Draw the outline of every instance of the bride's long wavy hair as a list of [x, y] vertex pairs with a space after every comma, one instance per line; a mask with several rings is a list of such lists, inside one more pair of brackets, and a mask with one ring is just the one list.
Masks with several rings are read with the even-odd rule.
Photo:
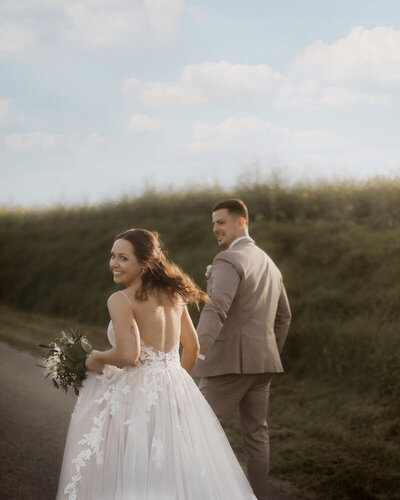
[[175, 264], [168, 260], [161, 247], [162, 244], [157, 232], [143, 229], [130, 229], [117, 235], [114, 240], [123, 239], [129, 241], [132, 245], [134, 254], [146, 270], [142, 276], [142, 286], [136, 291], [135, 298], [140, 301], [145, 301], [148, 297], [148, 293], [155, 289], [163, 289], [175, 304], [182, 298], [186, 304], [193, 303], [199, 308], [200, 302], [208, 300], [208, 296], [202, 291], [194, 281]]

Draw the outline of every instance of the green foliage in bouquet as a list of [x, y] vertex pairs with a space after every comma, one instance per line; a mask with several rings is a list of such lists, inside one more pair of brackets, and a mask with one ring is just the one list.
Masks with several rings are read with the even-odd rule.
[[85, 364], [86, 359], [92, 350], [92, 348], [86, 337], [80, 334], [78, 327], [75, 333], [70, 327], [70, 333], [66, 333], [62, 330], [62, 337], [56, 339], [47, 345], [41, 344], [38, 346], [47, 350], [43, 353], [44, 361], [44, 365], [36, 365], [45, 368], [45, 377], [51, 376], [53, 383], [56, 388], [63, 388], [67, 394], [68, 387], [72, 387], [76, 395], [79, 395], [79, 389], [82, 385], [83, 381], [86, 377], [87, 370]]

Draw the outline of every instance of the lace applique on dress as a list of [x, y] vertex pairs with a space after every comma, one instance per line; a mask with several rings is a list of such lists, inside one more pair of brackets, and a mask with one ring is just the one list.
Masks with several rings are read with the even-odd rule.
[[[104, 425], [106, 421], [106, 414], [113, 415], [118, 411], [121, 404], [129, 393], [129, 386], [123, 377], [119, 377], [121, 378], [115, 382], [105, 391], [101, 397], [94, 401], [99, 405], [106, 404], [106, 407], [101, 410], [98, 416], [93, 417], [93, 426], [89, 433], [83, 434], [83, 438], [77, 444], [85, 447], [72, 462], [75, 466], [75, 470], [76, 474], [72, 476], [70, 481], [65, 488], [64, 493], [69, 495], [69, 500], [77, 500], [77, 484], [82, 477], [81, 470], [92, 457], [94, 454], [96, 457], [96, 463], [100, 466], [103, 462], [104, 451], [101, 447], [104, 437]], [[99, 376], [106, 378], [103, 374]]]
[[138, 360], [136, 364], [140, 366], [155, 367], [160, 366], [164, 367], [169, 365], [180, 364], [179, 351], [179, 343], [174, 347], [167, 353], [162, 352], [147, 344], [140, 338], [141, 352]]
[[152, 443], [152, 458], [156, 465], [157, 469], [161, 470], [163, 466], [165, 457], [164, 449], [164, 445], [158, 436], [154, 436]]
[[[143, 384], [140, 390], [144, 396], [144, 404], [143, 413], [147, 422], [149, 422], [152, 407], [157, 404], [159, 394], [163, 389], [163, 382], [165, 374], [165, 369], [169, 366], [180, 366], [179, 350], [177, 345], [167, 353], [160, 351], [140, 340], [141, 348], [141, 352], [136, 366], [147, 369], [144, 375]], [[129, 419], [124, 423], [131, 426], [133, 422]]]
[[99, 465], [103, 463], [103, 455], [100, 449], [100, 445], [104, 438], [102, 436], [102, 424], [106, 410], [103, 410], [99, 415], [99, 417], [93, 417], [94, 425], [89, 433], [82, 435], [85, 437], [77, 443], [80, 445], [87, 445], [72, 462], [75, 466], [75, 475], [71, 476], [71, 481], [67, 484], [64, 490], [64, 494], [68, 495], [69, 500], [77, 500], [77, 484], [82, 478], [81, 473], [81, 469], [85, 466], [87, 461], [91, 458], [93, 454], [96, 454], [96, 460]]
[[[129, 426], [141, 426], [150, 422], [152, 408], [157, 404], [160, 393], [163, 389], [163, 383], [165, 375], [165, 370], [169, 367], [180, 367], [179, 343], [167, 353], [157, 350], [140, 339], [141, 351], [137, 363], [133, 366], [128, 366], [121, 369], [106, 364], [102, 373], [95, 378], [99, 380], [103, 380], [107, 387], [99, 399], [94, 400], [97, 404], [105, 406], [98, 415], [93, 418], [93, 426], [89, 433], [85, 433], [77, 444], [84, 447], [73, 461], [75, 472], [63, 493], [69, 495], [69, 500], [77, 500], [77, 484], [82, 479], [81, 470], [95, 454], [97, 464], [102, 465], [104, 452], [101, 448], [104, 439], [104, 426], [107, 413], [112, 416], [119, 410], [121, 404], [126, 404], [130, 389], [130, 377], [134, 377], [137, 370], [144, 370], [143, 379], [140, 390], [143, 395], [143, 408], [136, 414], [134, 419], [127, 419], [124, 423]], [[151, 447], [152, 453], [152, 459], [158, 469], [162, 468], [164, 461], [164, 446], [159, 436], [154, 435]], [[111, 321], [107, 333], [111, 345], [115, 346], [115, 333]], [[178, 417], [179, 414], [176, 401], [171, 402]]]

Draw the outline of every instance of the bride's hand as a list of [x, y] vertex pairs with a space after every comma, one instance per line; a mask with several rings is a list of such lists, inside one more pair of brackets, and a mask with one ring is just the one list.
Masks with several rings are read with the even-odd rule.
[[91, 353], [87, 358], [85, 364], [86, 368], [90, 371], [97, 372], [95, 373], [101, 374], [103, 370], [104, 366], [103, 362], [97, 359], [97, 353], [101, 352], [93, 349]]

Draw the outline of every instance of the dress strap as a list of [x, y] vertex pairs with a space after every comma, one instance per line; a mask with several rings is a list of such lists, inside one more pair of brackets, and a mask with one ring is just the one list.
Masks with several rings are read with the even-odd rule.
[[119, 292], [126, 298], [126, 299], [130, 305], [133, 311], [133, 305], [131, 301], [127, 295], [127, 294], [122, 291]]

